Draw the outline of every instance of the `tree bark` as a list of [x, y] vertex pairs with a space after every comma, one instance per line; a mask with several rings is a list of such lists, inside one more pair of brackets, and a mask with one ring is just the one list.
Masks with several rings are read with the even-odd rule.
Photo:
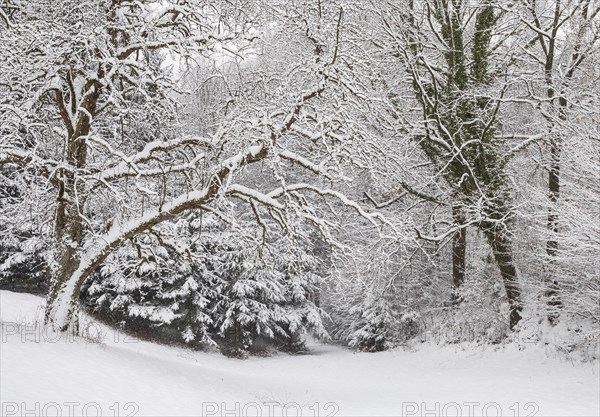
[[466, 249], [467, 237], [467, 231], [464, 225], [466, 219], [464, 212], [461, 206], [455, 205], [453, 208], [453, 218], [455, 226], [458, 228], [453, 237], [452, 248], [453, 283], [452, 300], [454, 304], [459, 304], [464, 300], [460, 294], [460, 290], [465, 280]]
[[521, 314], [522, 310], [521, 290], [518, 280], [518, 276], [513, 257], [512, 241], [507, 231], [502, 224], [496, 223], [484, 223], [482, 226], [484, 233], [490, 245], [496, 262], [499, 268], [506, 292], [510, 307], [510, 327], [512, 331], [522, 318]]
[[[60, 331], [77, 330], [77, 306], [79, 295], [79, 288], [83, 281], [77, 283], [77, 289], [67, 289], [70, 278], [75, 274], [80, 265], [80, 256], [83, 226], [80, 210], [86, 205], [86, 193], [82, 185], [77, 183], [73, 170], [84, 168], [87, 160], [87, 146], [86, 139], [91, 130], [91, 123], [96, 111], [96, 106], [100, 95], [101, 87], [97, 81], [87, 82], [83, 97], [78, 105], [83, 111], [79, 111], [75, 125], [66, 109], [71, 105], [75, 110], [78, 98], [74, 96], [70, 97], [70, 103], [65, 101], [63, 94], [59, 90], [55, 92], [55, 102], [69, 136], [66, 141], [65, 163], [72, 169], [58, 170], [56, 215], [54, 229], [56, 245], [54, 252], [50, 284], [45, 315], [45, 323], [57, 326]], [[69, 85], [73, 82], [68, 76]], [[99, 70], [99, 79], [103, 73]], [[65, 318], [57, 321], [57, 317]]]
[[[55, 231], [56, 247], [53, 258], [54, 265], [51, 269], [50, 284], [47, 300], [47, 307], [45, 313], [45, 323], [57, 326], [60, 331], [77, 330], [76, 310], [74, 307], [78, 299], [79, 292], [72, 294], [65, 304], [60, 306], [59, 299], [64, 291], [69, 279], [77, 270], [80, 264], [79, 252], [82, 233], [82, 226], [77, 206], [59, 194], [59, 201], [57, 206], [56, 215]], [[60, 323], [54, 320], [57, 307], [67, 309], [65, 315], [69, 321]]]
[[243, 358], [245, 354], [243, 343], [242, 327], [240, 323], [236, 319], [234, 324], [226, 330], [224, 335], [225, 339], [225, 348], [223, 352], [226, 356], [234, 358]]
[[558, 232], [558, 225], [559, 217], [556, 211], [556, 206], [560, 196], [560, 144], [558, 140], [554, 139], [550, 143], [551, 158], [549, 170], [549, 192], [550, 206], [548, 210], [548, 222], [547, 227], [551, 237], [547, 240], [546, 251], [550, 259], [550, 270], [546, 277], [546, 286], [545, 295], [548, 311], [548, 320], [553, 325], [557, 323], [560, 315], [559, 311], [562, 307], [562, 303], [559, 296], [559, 284], [555, 277], [555, 262], [558, 250], [558, 242], [555, 237]]

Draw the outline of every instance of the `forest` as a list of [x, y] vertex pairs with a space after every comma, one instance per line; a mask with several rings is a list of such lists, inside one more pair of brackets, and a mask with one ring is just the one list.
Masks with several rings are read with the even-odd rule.
[[84, 315], [144, 340], [242, 358], [276, 352], [306, 353], [308, 337], [363, 352], [379, 352], [420, 343], [504, 345], [531, 340], [586, 361], [597, 359], [600, 342], [600, 4], [597, 0], [11, 0], [0, 0], [0, 289], [41, 295], [46, 299], [42, 322], [62, 333], [78, 333]]

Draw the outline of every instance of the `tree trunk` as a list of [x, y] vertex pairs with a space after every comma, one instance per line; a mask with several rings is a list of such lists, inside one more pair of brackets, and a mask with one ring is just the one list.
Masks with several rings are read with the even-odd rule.
[[[82, 182], [76, 182], [75, 169], [85, 169], [87, 158], [87, 146], [86, 139], [92, 128], [91, 124], [96, 112], [96, 107], [102, 87], [99, 81], [104, 76], [104, 69], [98, 68], [98, 80], [81, 80], [86, 86], [81, 98], [72, 93], [68, 103], [60, 90], [55, 91], [55, 103], [68, 135], [65, 145], [65, 164], [71, 169], [59, 169], [56, 176], [57, 194], [57, 204], [54, 230], [56, 243], [51, 268], [51, 279], [45, 314], [46, 323], [57, 327], [60, 331], [77, 330], [77, 318], [79, 291], [82, 281], [76, 278], [75, 273], [79, 269], [83, 226], [80, 212], [85, 207], [87, 191]], [[76, 111], [75, 102], [84, 111]], [[73, 80], [69, 74], [67, 81], [71, 85]], [[69, 106], [76, 117], [72, 116], [68, 110]]]
[[454, 224], [458, 229], [453, 236], [452, 249], [453, 281], [453, 289], [452, 298], [454, 304], [459, 304], [464, 300], [460, 294], [460, 290], [464, 282], [465, 278], [466, 250], [467, 231], [464, 225], [466, 219], [462, 207], [458, 205], [452, 207]]
[[56, 273], [53, 278], [51, 291], [48, 295], [45, 312], [45, 324], [56, 328], [56, 330], [63, 332], [72, 331], [76, 333], [78, 329], [79, 289], [80, 286], [78, 282], [72, 282], [71, 279], [77, 269], [78, 261], [74, 259], [70, 256], [74, 255], [74, 250], [67, 250], [63, 258], [66, 262]]
[[510, 306], [510, 327], [512, 331], [522, 318], [521, 313], [522, 309], [521, 292], [518, 280], [517, 271], [514, 263], [513, 256], [512, 243], [508, 232], [503, 224], [493, 223], [484, 223], [482, 226], [484, 233], [490, 245], [496, 262], [499, 268]]
[[80, 283], [69, 282], [81, 264], [79, 257], [82, 227], [77, 207], [72, 203], [67, 202], [64, 195], [59, 194], [59, 201], [57, 208], [55, 231], [55, 237], [57, 241], [53, 264], [45, 314], [45, 324], [55, 326], [59, 331], [77, 330], [77, 314], [79, 293], [78, 288], [69, 288]]
[[226, 330], [224, 336], [225, 336], [223, 353], [228, 357], [237, 358], [245, 358], [245, 351], [243, 345], [243, 341], [242, 328], [240, 323], [236, 319], [235, 323]]
[[553, 139], [550, 146], [551, 150], [551, 158], [549, 170], [549, 192], [550, 206], [548, 212], [548, 222], [547, 227], [551, 237], [547, 240], [546, 251], [550, 259], [550, 270], [546, 277], [546, 289], [545, 294], [548, 310], [548, 320], [552, 325], [556, 324], [560, 316], [559, 309], [562, 308], [562, 303], [559, 297], [558, 291], [559, 287], [558, 282], [553, 275], [555, 274], [554, 269], [555, 260], [558, 250], [558, 241], [555, 239], [558, 232], [558, 223], [559, 217], [556, 211], [556, 205], [560, 196], [560, 143]]

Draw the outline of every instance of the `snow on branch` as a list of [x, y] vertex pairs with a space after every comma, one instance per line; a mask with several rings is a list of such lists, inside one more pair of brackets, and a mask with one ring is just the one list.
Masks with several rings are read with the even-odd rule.
[[333, 177], [325, 171], [322, 164], [317, 165], [305, 158], [295, 153], [288, 150], [283, 150], [278, 155], [283, 159], [285, 159], [306, 169], [325, 178], [330, 179]]
[[339, 201], [344, 205], [354, 210], [362, 217], [368, 220], [370, 223], [379, 228], [384, 225], [390, 226], [394, 228], [392, 224], [380, 213], [376, 212], [369, 212], [364, 210], [361, 205], [351, 199], [342, 193], [331, 189], [323, 189], [307, 183], [298, 183], [285, 186], [285, 189], [281, 187], [270, 192], [268, 196], [272, 198], [278, 198], [288, 193], [298, 191], [309, 191], [324, 197], [333, 197]]
[[271, 196], [260, 192], [256, 190], [249, 188], [239, 184], [234, 184], [229, 186], [226, 192], [227, 195], [241, 195], [246, 197], [251, 200], [259, 202], [264, 205], [276, 209], [283, 210], [284, 206], [279, 202]]

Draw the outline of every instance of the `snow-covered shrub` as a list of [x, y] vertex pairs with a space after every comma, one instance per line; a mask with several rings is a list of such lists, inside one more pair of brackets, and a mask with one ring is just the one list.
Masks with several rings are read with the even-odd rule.
[[86, 288], [85, 296], [88, 307], [115, 322], [121, 322], [124, 327], [150, 337], [197, 347], [218, 347], [228, 356], [243, 357], [252, 350], [255, 341], [284, 350], [299, 350], [304, 347], [299, 335], [309, 330], [319, 337], [328, 337], [320, 318], [324, 315], [317, 304], [320, 280], [313, 272], [317, 261], [307, 250], [296, 248], [280, 236], [277, 244], [264, 246], [247, 237], [244, 232], [220, 225], [213, 217], [193, 214], [172, 224], [165, 225], [155, 236], [147, 235], [138, 238], [134, 244], [119, 251], [107, 261]]
[[[0, 289], [37, 294], [43, 294], [47, 291], [46, 278], [46, 267], [45, 256], [47, 248], [47, 242], [42, 235], [42, 227], [38, 222], [32, 210], [28, 210], [21, 200], [22, 194], [27, 193], [28, 184], [17, 177], [14, 171], [0, 166]], [[9, 226], [14, 223], [14, 227]]]
[[352, 322], [351, 333], [349, 336], [349, 345], [358, 349], [358, 350], [371, 352], [382, 351], [392, 345], [396, 337], [394, 331], [399, 321], [398, 314], [393, 304], [383, 294], [368, 294], [365, 298], [363, 302], [350, 309], [350, 314], [356, 318]]

